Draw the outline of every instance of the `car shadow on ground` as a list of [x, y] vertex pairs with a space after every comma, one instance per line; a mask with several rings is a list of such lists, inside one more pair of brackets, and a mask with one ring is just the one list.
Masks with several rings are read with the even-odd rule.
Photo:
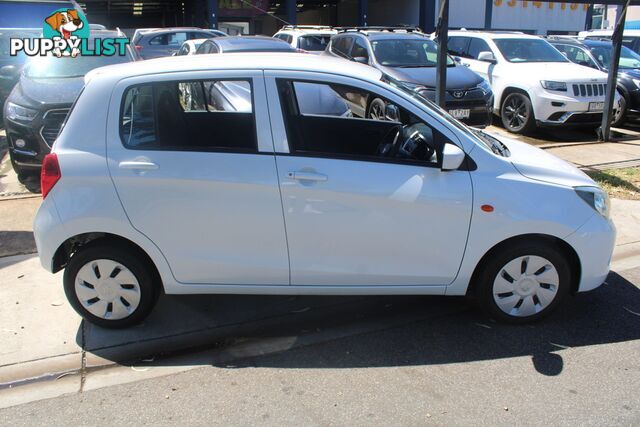
[[[198, 351], [205, 354], [205, 363], [226, 368], [261, 367], [288, 368], [353, 368], [409, 366], [458, 363], [527, 356], [540, 374], [551, 376], [560, 374], [564, 367], [562, 352], [570, 348], [622, 342], [640, 339], [640, 289], [617, 273], [611, 273], [607, 284], [593, 291], [568, 298], [551, 317], [536, 323], [516, 326], [497, 323], [490, 320], [465, 299], [446, 297], [369, 297], [363, 298], [231, 296], [201, 297], [167, 297], [146, 324], [134, 329], [139, 340], [150, 340], [160, 324], [170, 329], [164, 331], [165, 336], [181, 333], [170, 324], [179, 323], [180, 316], [189, 315], [202, 322], [201, 328], [211, 328], [212, 334], [195, 348], [164, 348], [164, 355], [177, 355]], [[91, 353], [127, 365], [143, 366], [145, 357], [131, 358], [128, 362], [114, 358], [113, 348], [106, 343], [124, 332], [91, 327], [78, 331], [78, 343]], [[157, 353], [143, 355], [155, 357], [154, 366], [168, 366], [196, 364], [188, 358], [164, 357]], [[257, 343], [257, 355], [246, 351], [251, 342]], [[281, 344], [273, 349], [268, 342]], [[91, 337], [83, 343], [82, 334]], [[245, 350], [238, 352], [238, 346], [244, 346]]]

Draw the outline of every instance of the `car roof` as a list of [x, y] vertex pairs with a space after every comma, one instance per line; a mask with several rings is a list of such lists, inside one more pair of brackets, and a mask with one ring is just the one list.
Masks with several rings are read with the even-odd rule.
[[166, 28], [155, 28], [141, 31], [140, 33], [143, 35], [159, 34], [180, 31], [195, 31], [214, 32], [214, 30], [195, 27], [168, 27]]
[[[429, 39], [427, 35], [423, 33], [407, 32], [400, 32], [378, 31], [366, 31], [362, 32], [371, 40], [390, 39]], [[352, 34], [354, 33], [348, 32], [345, 34]]]
[[115, 30], [92, 30], [91, 29], [89, 38], [112, 38], [125, 37], [125, 36], [122, 32]]
[[492, 32], [474, 31], [460, 30], [456, 31], [450, 31], [447, 33], [451, 36], [479, 36], [491, 39], [533, 39], [540, 39], [540, 37], [535, 35], [526, 34], [521, 32], [510, 31]]
[[379, 82], [382, 76], [382, 72], [373, 67], [334, 57], [293, 52], [256, 52], [252, 53], [238, 53], [230, 55], [223, 54], [205, 55], [193, 55], [187, 62], [181, 56], [159, 58], [125, 63], [103, 67], [90, 72], [87, 76], [87, 80], [94, 79], [109, 79], [114, 83], [122, 79], [130, 77], [175, 72], [221, 70], [274, 70], [307, 71], [349, 76], [372, 82]]
[[279, 30], [278, 33], [288, 33], [311, 34], [334, 34], [338, 32], [335, 29], [329, 26], [299, 25], [301, 26], [293, 25], [286, 25]]
[[604, 40], [583, 40], [582, 43], [583, 44], [590, 47], [611, 47], [613, 43], [609, 40], [610, 41]]
[[282, 40], [264, 36], [229, 36], [231, 37], [226, 37], [211, 39], [213, 43], [219, 46], [223, 52], [269, 50], [293, 51], [295, 49], [290, 45]]

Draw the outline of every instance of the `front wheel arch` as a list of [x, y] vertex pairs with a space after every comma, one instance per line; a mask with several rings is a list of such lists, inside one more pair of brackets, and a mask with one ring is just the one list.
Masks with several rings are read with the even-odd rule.
[[573, 247], [563, 240], [554, 236], [542, 234], [525, 234], [511, 237], [498, 243], [486, 252], [477, 264], [472, 275], [467, 289], [466, 296], [471, 297], [475, 297], [478, 278], [488, 259], [492, 258], [495, 254], [501, 251], [506, 247], [519, 243], [537, 241], [543, 244], [557, 245], [566, 257], [571, 267], [571, 280], [570, 293], [577, 293], [581, 277], [581, 266], [579, 258]]

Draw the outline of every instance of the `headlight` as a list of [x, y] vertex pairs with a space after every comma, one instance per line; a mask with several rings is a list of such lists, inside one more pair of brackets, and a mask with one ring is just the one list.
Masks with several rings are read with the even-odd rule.
[[540, 82], [543, 88], [548, 89], [546, 90], [561, 91], [567, 91], [567, 86], [565, 82], [561, 82], [551, 81], [542, 80]]
[[485, 93], [485, 94], [493, 92], [492, 91], [490, 84], [485, 80], [483, 80], [478, 86], [478, 88], [482, 89]]
[[604, 217], [609, 219], [610, 213], [610, 202], [607, 193], [598, 187], [584, 186], [574, 188], [577, 194], [590, 206]]
[[38, 111], [15, 104], [11, 102], [8, 102], [6, 108], [7, 117], [12, 120], [28, 121], [32, 121], [38, 113]]

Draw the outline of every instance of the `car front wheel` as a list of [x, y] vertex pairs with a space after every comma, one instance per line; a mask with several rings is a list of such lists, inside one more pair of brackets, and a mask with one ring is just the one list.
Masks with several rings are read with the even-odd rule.
[[529, 98], [526, 94], [518, 92], [508, 94], [503, 103], [501, 109], [501, 117], [504, 127], [510, 132], [523, 134], [532, 130], [535, 126], [535, 119], [531, 102]]
[[90, 245], [86, 248], [82, 248], [71, 258], [64, 272], [64, 287], [66, 296], [73, 307], [83, 318], [99, 326], [110, 328], [120, 328], [130, 326], [140, 322], [148, 315], [154, 305], [157, 293], [153, 281], [153, 275], [148, 264], [138, 252], [125, 247], [106, 245]]
[[569, 290], [571, 278], [570, 266], [561, 250], [551, 243], [541, 242], [521, 243], [502, 249], [488, 259], [479, 276], [479, 289], [478, 296], [484, 309], [494, 318], [511, 323], [522, 323], [537, 320], [549, 314], [560, 302]]

